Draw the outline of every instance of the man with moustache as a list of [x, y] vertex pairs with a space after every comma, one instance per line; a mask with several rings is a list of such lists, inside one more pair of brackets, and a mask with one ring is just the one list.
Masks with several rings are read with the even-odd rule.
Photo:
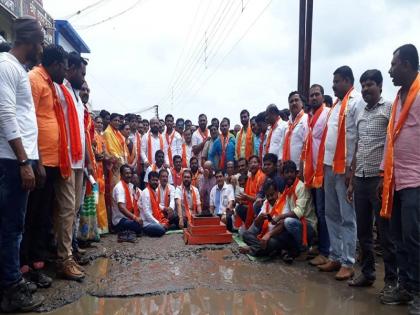
[[353, 200], [353, 192], [357, 221], [357, 234], [361, 251], [361, 274], [350, 281], [349, 285], [358, 287], [371, 286], [376, 279], [375, 270], [375, 262], [373, 246], [373, 233], [374, 217], [379, 229], [378, 234], [383, 250], [383, 258], [385, 266], [384, 291], [393, 288], [397, 282], [397, 271], [395, 249], [392, 234], [389, 227], [389, 221], [379, 216], [381, 204], [377, 191], [378, 184], [381, 179], [379, 169], [383, 154], [388, 123], [392, 104], [381, 97], [383, 79], [380, 71], [375, 69], [365, 71], [360, 78], [360, 83], [362, 87], [362, 96], [367, 104], [357, 120], [357, 145], [352, 167], [356, 173], [347, 190], [349, 202]]
[[[165, 152], [165, 144], [163, 136], [159, 133], [160, 121], [156, 118], [151, 118], [150, 121], [150, 131], [144, 134], [142, 138], [141, 151], [141, 157], [143, 162], [146, 169], [151, 165], [157, 161], [154, 160], [156, 151], [161, 150], [159, 151]], [[168, 158], [169, 157], [165, 156], [165, 163], [167, 167], [169, 165]], [[146, 176], [147, 179], [147, 173]]]
[[327, 118], [330, 109], [325, 105], [324, 96], [324, 88], [318, 84], [313, 84], [309, 91], [309, 103], [310, 109], [308, 115], [308, 133], [302, 153], [301, 172], [306, 187], [311, 189], [312, 196], [318, 221], [318, 246], [319, 254], [309, 262], [311, 265], [316, 266], [324, 264], [328, 261], [327, 258], [329, 254], [330, 243], [327, 225], [325, 215], [325, 206], [324, 189], [322, 185], [318, 188], [314, 188], [313, 181], [319, 153], [319, 148]]
[[240, 116], [242, 127], [238, 132], [236, 136], [235, 146], [235, 160], [242, 158], [248, 159], [253, 154], [254, 146], [253, 142], [254, 140], [252, 129], [250, 123], [250, 115], [248, 110], [245, 109], [241, 111]]
[[[209, 133], [209, 131], [207, 127], [207, 116], [204, 114], [200, 114], [198, 118], [198, 122], [199, 128], [193, 133], [192, 138], [192, 143], [193, 147], [192, 150], [194, 154], [198, 159], [199, 163], [201, 163], [202, 152], [204, 148], [205, 143], [210, 140]], [[185, 123], [185, 129], [190, 129], [191, 127], [192, 126], [187, 126], [187, 120]]]
[[192, 173], [189, 169], [185, 169], [183, 173], [183, 185], [177, 188], [175, 194], [175, 200], [179, 219], [178, 226], [180, 229], [188, 227], [188, 222], [192, 215], [201, 213], [202, 210], [199, 192], [197, 188], [191, 184], [192, 180]]

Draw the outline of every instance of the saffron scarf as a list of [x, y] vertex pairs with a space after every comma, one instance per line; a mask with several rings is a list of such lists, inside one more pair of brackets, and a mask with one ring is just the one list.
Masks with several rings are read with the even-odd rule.
[[303, 161], [304, 171], [303, 169], [305, 182], [306, 187], [311, 187], [312, 183], [315, 173], [313, 162], [313, 129], [317, 122], [325, 107], [324, 103], [323, 105], [319, 107], [313, 115], [314, 116], [309, 116], [308, 121], [309, 130], [302, 153], [301, 160]]
[[183, 143], [182, 146], [182, 166], [183, 168], [187, 168], [188, 167], [187, 154], [187, 147], [186, 143]]
[[191, 185], [197, 187], [198, 189], [198, 184], [200, 173], [197, 169], [197, 172], [196, 173], [192, 175], [192, 180]]
[[192, 209], [190, 209], [189, 205], [187, 192], [184, 186], [182, 187], [183, 195], [183, 200], [185, 212], [188, 222], [191, 222], [192, 214], [191, 210], [195, 213], [197, 213], [197, 196], [195, 190], [193, 189], [195, 188], [190, 186], [190, 189], [192, 197]]
[[289, 121], [288, 124], [288, 128], [285, 137], [283, 149], [283, 155], [282, 157], [283, 161], [287, 161], [291, 159], [291, 138], [294, 130], [302, 118], [304, 114], [305, 113], [302, 109], [297, 116], [295, 118], [293, 122]]
[[[346, 155], [346, 113], [347, 105], [350, 95], [354, 88], [352, 87], [345, 95], [342, 101], [340, 110], [339, 114], [338, 129], [337, 141], [336, 146], [333, 162], [332, 168], [335, 174], [341, 174], [345, 173]], [[337, 105], [338, 101], [337, 99], [333, 106], [329, 112], [323, 132], [321, 142], [319, 148], [318, 158], [312, 187], [319, 188], [323, 185], [324, 169], [323, 165], [325, 153], [325, 144], [328, 128], [328, 122], [331, 114], [334, 108]]]
[[[150, 131], [148, 134], [147, 152], [147, 154], [149, 163], [152, 163], [153, 159], [152, 148], [152, 134]], [[162, 135], [158, 134], [159, 140], [160, 150], [162, 150], [163, 152], [164, 147]]]
[[203, 134], [203, 132], [202, 132], [200, 128], [198, 128], [198, 131], [203, 141], [206, 141], [209, 135], [208, 129], [206, 128]]
[[122, 185], [124, 189], [126, 203], [125, 203], [127, 210], [137, 217], [139, 216], [139, 211], [137, 202], [135, 202], [133, 194], [130, 192], [129, 185], [123, 180], [121, 180]]
[[149, 184], [148, 186], [147, 184], [147, 190], [148, 188], [151, 203], [152, 213], [153, 217], [157, 220], [158, 220], [161, 225], [168, 226], [169, 224], [168, 220], [165, 217], [160, 208], [159, 204], [159, 200], [157, 196], [156, 197], [156, 193]]
[[[164, 207], [169, 207], [170, 202], [169, 199], [170, 196], [169, 185], [167, 184], [164, 191]], [[157, 192], [159, 200], [159, 203], [162, 203], [161, 196], [161, 185], [159, 185], [158, 188], [158, 192]]]
[[[249, 157], [253, 154], [253, 137], [252, 130], [250, 125], [249, 123], [247, 129], [246, 133], [245, 152], [245, 156], [244, 156], [248, 161]], [[242, 137], [244, 132], [244, 128], [242, 127], [240, 132], [239, 133], [238, 137], [238, 141], [236, 150], [237, 158], [243, 157], [241, 155]]]
[[170, 167], [173, 167], [173, 161], [172, 150], [171, 146], [175, 135], [175, 131], [174, 129], [171, 135], [168, 135], [167, 131], [166, 134], [165, 132], [166, 142], [168, 146], [168, 156]]
[[[54, 110], [57, 120], [59, 128], [59, 161], [60, 173], [62, 178], [66, 179], [70, 177], [71, 173], [71, 165], [69, 157], [67, 147], [68, 149], [68, 141], [67, 137], [66, 124], [64, 114], [53, 83], [53, 82], [48, 74], [48, 78], [47, 82], [52, 92], [53, 98], [53, 102]], [[45, 73], [48, 72], [44, 69]]]
[[[272, 218], [282, 214], [283, 210], [288, 198], [293, 198], [295, 204], [297, 199], [296, 192], [296, 188], [299, 182], [299, 178], [296, 178], [292, 186], [286, 188], [285, 190], [277, 200], [271, 210], [269, 210], [269, 205], [267, 201], [265, 212], [266, 214], [270, 214]], [[306, 218], [302, 216], [300, 219], [302, 226], [302, 245], [306, 246], [308, 245], [307, 236], [307, 223]], [[269, 221], [265, 219], [262, 227], [261, 232], [258, 236], [258, 239], [262, 239], [268, 231]]]
[[270, 148], [272, 135], [274, 130], [277, 128], [279, 120], [282, 118], [278, 117], [276, 121], [271, 127], [267, 137], [267, 140], [265, 152], [268, 153]]
[[178, 172], [174, 169], [176, 168], [172, 168], [171, 171], [173, 182], [174, 186], [177, 187], [182, 185], [182, 179], [183, 173], [182, 169]]
[[[248, 195], [255, 197], [258, 192], [261, 188], [264, 183], [266, 177], [264, 173], [259, 168], [255, 175], [252, 175], [247, 179], [244, 192]], [[237, 214], [235, 217], [235, 227], [239, 228], [243, 223], [245, 223], [245, 228], [247, 229], [251, 226], [253, 222], [255, 217], [255, 213], [253, 209], [253, 201], [247, 201], [247, 210], [246, 221], [244, 222], [242, 220]]]
[[226, 153], [226, 149], [230, 139], [229, 140], [229, 135], [228, 135], [225, 137], [224, 138], [222, 134], [220, 137], [221, 147], [221, 155], [219, 163], [219, 167], [220, 169], [224, 169], [225, 167]]
[[67, 88], [61, 83], [60, 88], [63, 94], [67, 104], [67, 112], [69, 129], [70, 139], [70, 147], [71, 157], [73, 162], [77, 162], [81, 160], [83, 156], [81, 138], [79, 123], [79, 120], [75, 104], [71, 95]]
[[390, 118], [387, 130], [387, 134], [386, 153], [384, 159], [384, 175], [382, 197], [382, 206], [380, 216], [386, 218], [391, 218], [393, 201], [394, 185], [394, 144], [408, 116], [411, 107], [420, 91], [420, 74], [417, 74], [417, 76], [410, 88], [406, 99], [402, 105], [402, 109], [399, 116], [398, 121], [396, 121], [396, 113], [401, 91], [398, 92], [393, 104]]

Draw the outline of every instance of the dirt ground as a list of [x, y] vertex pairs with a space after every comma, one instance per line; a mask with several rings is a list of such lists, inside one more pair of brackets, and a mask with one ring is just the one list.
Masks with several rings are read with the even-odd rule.
[[[135, 244], [127, 243], [117, 243], [115, 235], [104, 236], [87, 254], [91, 259], [90, 265], [85, 267], [87, 276], [83, 283], [59, 280], [55, 280], [51, 288], [38, 291], [47, 299], [38, 312], [49, 312], [55, 310], [52, 314], [202, 314], [220, 313], [225, 314], [353, 314], [404, 314], [408, 311], [403, 307], [392, 307], [380, 305], [377, 295], [384, 283], [379, 279], [372, 288], [364, 289], [352, 289], [344, 282], [335, 281], [332, 274], [320, 273], [305, 262], [296, 262], [290, 266], [275, 258], [267, 262], [253, 261], [238, 252], [239, 247], [235, 242], [227, 245], [185, 246], [181, 234], [173, 234], [157, 239], [142, 237]], [[378, 262], [378, 279], [383, 277], [382, 262]]]

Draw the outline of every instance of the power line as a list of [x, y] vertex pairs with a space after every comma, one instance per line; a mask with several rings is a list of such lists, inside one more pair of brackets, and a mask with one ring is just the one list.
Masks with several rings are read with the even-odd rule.
[[77, 16], [78, 16], [84, 12], [99, 5], [104, 3], [105, 2], [110, 1], [108, 0], [99, 0], [87, 6], [64, 18], [65, 20], [69, 20], [74, 17]]
[[270, 0], [267, 4], [263, 9], [253, 21], [247, 29], [231, 48], [223, 57], [219, 63], [217, 65], [213, 71], [203, 82], [187, 100], [189, 101], [192, 97], [193, 97], [200, 91], [219, 68], [224, 61], [232, 52], [236, 47], [248, 33], [250, 30], [256, 23], [263, 14], [268, 8], [272, 2], [274, 0]]
[[142, 1], [143, 0], [137, 0], [136, 2], [129, 7], [122, 11], [121, 11], [118, 13], [109, 17], [99, 21], [92, 24], [75, 27], [78, 29], [82, 29], [83, 30], [91, 28], [109, 21], [114, 19], [132, 10], [139, 5]]

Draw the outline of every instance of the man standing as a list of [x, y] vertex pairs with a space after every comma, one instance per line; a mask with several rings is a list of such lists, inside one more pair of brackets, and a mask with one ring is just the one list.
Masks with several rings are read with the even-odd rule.
[[324, 90], [322, 86], [318, 84], [313, 84], [309, 91], [309, 105], [310, 107], [308, 115], [308, 133], [302, 154], [302, 158], [300, 170], [304, 180], [305, 186], [311, 189], [312, 196], [318, 221], [318, 246], [319, 254], [309, 262], [311, 265], [316, 266], [327, 263], [328, 259], [330, 246], [328, 230], [325, 215], [325, 205], [324, 190], [323, 186], [317, 187], [313, 185], [314, 176], [319, 154], [319, 148], [322, 138], [323, 131], [325, 126], [329, 110], [324, 103]]
[[229, 133], [230, 122], [228, 118], [223, 118], [220, 125], [221, 134], [217, 140], [215, 141], [211, 151], [209, 153], [209, 158], [212, 162], [218, 169], [225, 170], [228, 162], [230, 161], [234, 162], [235, 148], [235, 140], [234, 136]]
[[411, 300], [410, 292], [414, 300], [410, 308], [410, 314], [420, 314], [420, 197], [420, 165], [419, 161], [420, 151], [418, 140], [420, 136], [420, 90], [419, 57], [416, 47], [410, 43], [398, 48], [394, 53], [389, 72], [395, 86], [401, 86], [393, 105], [388, 128], [383, 161], [381, 167], [384, 171], [382, 202], [381, 217], [390, 218], [391, 228], [395, 237], [397, 252], [397, 261], [399, 272], [399, 285], [392, 290], [384, 293], [380, 301], [386, 304], [395, 304], [406, 303]]
[[[193, 152], [194, 154], [198, 159], [201, 164], [202, 149], [203, 150], [205, 144], [209, 139], [209, 132], [207, 128], [207, 116], [204, 114], [200, 114], [198, 120], [199, 128], [193, 133], [192, 138]], [[187, 130], [191, 127], [187, 128], [187, 126], [186, 127]]]
[[186, 228], [190, 219], [193, 214], [197, 214], [202, 211], [200, 197], [198, 189], [195, 186], [191, 185], [192, 174], [190, 170], [186, 169], [183, 173], [183, 185], [177, 188], [175, 194], [175, 200], [178, 213], [179, 222], [178, 223], [179, 228]]
[[220, 217], [222, 222], [226, 225], [228, 230], [232, 231], [233, 228], [232, 217], [234, 205], [235, 200], [233, 187], [229, 184], [226, 184], [222, 170], [218, 170], [215, 172], [216, 184], [212, 189], [210, 193], [210, 212]]
[[84, 107], [79, 96], [79, 92], [85, 80], [87, 62], [78, 54], [74, 52], [69, 54], [67, 75], [62, 85], [54, 84], [62, 107], [66, 122], [67, 138], [69, 141], [69, 158], [71, 162], [72, 172], [70, 177], [66, 180], [60, 178], [60, 186], [67, 187], [56, 192], [57, 203], [60, 205], [56, 219], [58, 262], [58, 274], [65, 279], [81, 281], [85, 275], [80, 266], [74, 261], [72, 251], [72, 240], [73, 228], [82, 202], [83, 170], [85, 166], [91, 170], [85, 139], [84, 112]]
[[[148, 183], [148, 174], [153, 171], [159, 173], [161, 169], [167, 169], [166, 165], [164, 164], [165, 160], [164, 152], [160, 150], [157, 150], [155, 154], [155, 163], [152, 164], [146, 169], [144, 181], [146, 183]], [[172, 176], [171, 177], [171, 172], [169, 172], [169, 181], [172, 185], [173, 181]]]
[[133, 114], [130, 114], [128, 118], [128, 122], [130, 127], [130, 132], [129, 139], [133, 144], [133, 149], [135, 152], [135, 157], [134, 169], [137, 174], [141, 174], [143, 171], [143, 166], [141, 158], [141, 140], [142, 136], [140, 132], [139, 131], [139, 120], [137, 116]]
[[[146, 168], [155, 163], [154, 156], [155, 158], [156, 151], [161, 150], [159, 151], [165, 152], [165, 143], [163, 137], [159, 132], [159, 128], [160, 124], [159, 120], [156, 118], [152, 118], [150, 121], [150, 131], [144, 134], [142, 138], [141, 155], [142, 160], [145, 168]], [[166, 165], [169, 165], [166, 155], [164, 158]], [[145, 178], [147, 180], [147, 174]]]
[[192, 137], [192, 133], [191, 129], [186, 129], [184, 132], [181, 148], [181, 153], [180, 155], [182, 159], [182, 168], [186, 168], [190, 167], [190, 160], [192, 157], [193, 152]]
[[389, 221], [379, 216], [381, 204], [377, 191], [377, 186], [381, 179], [379, 169], [383, 154], [388, 123], [392, 104], [383, 100], [381, 96], [383, 79], [380, 70], [368, 70], [362, 74], [360, 81], [362, 88], [362, 95], [367, 104], [357, 120], [357, 145], [352, 167], [355, 171], [355, 175], [348, 188], [348, 198], [351, 203], [354, 194], [354, 198], [357, 221], [357, 234], [361, 251], [361, 261], [362, 271], [360, 275], [349, 282], [350, 286], [364, 287], [372, 285], [376, 279], [375, 270], [375, 262], [373, 246], [373, 235], [374, 217], [379, 228], [378, 234], [383, 252], [383, 258], [385, 266], [385, 286], [384, 291], [393, 289], [397, 282], [397, 268], [394, 243], [389, 226]]
[[256, 121], [257, 116], [254, 116], [250, 118], [250, 124], [253, 135], [253, 155], [258, 155], [260, 143], [259, 133], [260, 135], [260, 133], [257, 122]]
[[173, 166], [170, 170], [172, 177], [174, 187], [177, 188], [177, 187], [182, 185], [182, 170], [183, 172], [182, 165], [182, 160], [181, 156], [177, 155], [176, 154], [173, 158]]
[[256, 121], [255, 119], [258, 129], [258, 134], [259, 142], [258, 140], [259, 145], [258, 146], [256, 155], [259, 157], [260, 162], [262, 162], [265, 153], [264, 151], [267, 132], [268, 125], [267, 125], [265, 112], [260, 112], [256, 117]]
[[240, 118], [242, 126], [241, 130], [237, 133], [236, 137], [235, 160], [239, 160], [239, 158], [245, 158], [247, 161], [252, 154], [253, 156], [254, 146], [254, 142], [253, 144], [254, 139], [252, 129], [250, 123], [250, 116], [248, 110], [245, 109], [240, 112]]
[[300, 161], [303, 145], [305, 141], [307, 135], [308, 129], [307, 114], [304, 113], [303, 109], [303, 105], [305, 102], [302, 95], [299, 92], [295, 91], [290, 93], [288, 98], [290, 113], [288, 124], [284, 140], [283, 149], [283, 154], [282, 161], [292, 160], [296, 164], [299, 172]]
[[20, 311], [30, 311], [38, 307], [44, 301], [42, 297], [33, 296], [21, 275], [19, 254], [29, 191], [34, 190], [36, 183], [33, 168], [38, 159], [37, 138], [38, 130], [30, 83], [24, 66], [29, 63], [37, 64], [42, 53], [43, 33], [39, 22], [32, 18], [23, 17], [16, 19], [13, 26], [15, 42], [9, 53], [0, 53], [0, 185], [2, 189], [2, 197], [0, 201], [0, 288], [3, 292], [0, 304], [0, 309], [5, 312]]
[[210, 125], [209, 127], [210, 133], [210, 137], [211, 137], [209, 141], [207, 141], [202, 152], [202, 166], [209, 158], [209, 153], [212, 148], [214, 144], [214, 143], [219, 136], [219, 134], [218, 127], [214, 126], [215, 125]]
[[39, 186], [29, 194], [28, 207], [25, 220], [25, 232], [22, 239], [21, 258], [23, 267], [29, 269], [25, 276], [40, 287], [46, 287], [50, 286], [52, 279], [41, 272], [44, 266], [45, 257], [48, 251], [49, 238], [52, 225], [54, 190], [60, 189], [58, 182], [58, 177], [69, 178], [71, 171], [70, 165], [66, 151], [67, 146], [66, 127], [62, 110], [53, 83], [62, 84], [64, 79], [67, 66], [68, 55], [61, 46], [50, 45], [44, 48], [41, 66], [33, 68], [29, 75], [37, 119], [38, 127], [38, 142], [39, 160], [36, 170]]
[[276, 105], [272, 104], [267, 107], [266, 112], [266, 120], [269, 125], [267, 131], [267, 133], [264, 145], [264, 155], [270, 153], [274, 154], [278, 157], [278, 161], [282, 159], [283, 151], [283, 146], [284, 138], [287, 127], [287, 123], [281, 119], [280, 115], [280, 111], [278, 109]]
[[175, 131], [174, 126], [174, 118], [172, 114], [167, 114], [165, 118], [166, 132], [164, 133], [165, 147], [166, 151], [165, 154], [169, 162], [169, 166], [173, 168], [173, 156], [177, 155], [181, 156], [182, 152], [182, 137], [179, 133]]
[[175, 125], [175, 129], [182, 137], [184, 130], [184, 119], [182, 118], [177, 118]]
[[[349, 66], [341, 66], [334, 72], [333, 89], [337, 99], [329, 114], [320, 146], [320, 155], [315, 176], [315, 187], [319, 187], [324, 177], [325, 201], [325, 210], [331, 248], [328, 262], [317, 267], [322, 271], [330, 272], [339, 271], [335, 276], [335, 280], [347, 280], [354, 275], [353, 266], [355, 262], [356, 240], [356, 217], [354, 208], [346, 199], [346, 193], [351, 175], [351, 165], [355, 151], [357, 131], [356, 125], [357, 117], [365, 105], [360, 93], [353, 88], [354, 80], [353, 73]], [[319, 165], [322, 159], [323, 165]]]

